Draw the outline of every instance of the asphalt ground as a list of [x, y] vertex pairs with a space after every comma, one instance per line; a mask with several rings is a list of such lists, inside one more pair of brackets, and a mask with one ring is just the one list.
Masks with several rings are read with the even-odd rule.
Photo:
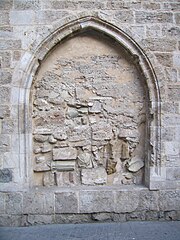
[[0, 240], [63, 240], [120, 240], [180, 240], [180, 221], [164, 222], [139, 222], [135, 222], [113, 223], [101, 223], [79, 224], [65, 224], [45, 225], [25, 227], [0, 227]]

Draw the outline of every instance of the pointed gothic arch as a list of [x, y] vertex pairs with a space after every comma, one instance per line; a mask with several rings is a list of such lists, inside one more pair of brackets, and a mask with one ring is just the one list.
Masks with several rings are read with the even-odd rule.
[[[151, 119], [148, 119], [149, 138], [147, 139], [148, 143], [146, 164], [145, 171], [145, 184], [152, 189], [160, 187], [159, 182], [162, 182], [164, 178], [163, 173], [163, 168], [161, 162], [161, 120], [160, 116], [161, 112], [161, 101], [159, 87], [157, 78], [150, 61], [139, 45], [129, 36], [125, 32], [113, 25], [99, 18], [92, 16], [88, 16], [73, 20], [54, 30], [37, 46], [35, 46], [25, 53], [13, 77], [14, 81], [14, 85], [12, 91], [12, 104], [17, 105], [18, 109], [17, 117], [18, 123], [18, 144], [17, 152], [20, 156], [19, 158], [20, 174], [22, 177], [24, 183], [30, 184], [32, 165], [31, 167], [32, 137], [31, 116], [29, 108], [29, 101], [30, 91], [34, 77], [42, 61], [55, 46], [60, 42], [64, 40], [73, 34], [91, 29], [106, 35], [113, 39], [123, 47], [128, 52], [130, 57], [134, 60], [142, 72], [145, 80], [149, 99], [149, 111], [151, 115]], [[18, 94], [18, 98], [14, 96]]]

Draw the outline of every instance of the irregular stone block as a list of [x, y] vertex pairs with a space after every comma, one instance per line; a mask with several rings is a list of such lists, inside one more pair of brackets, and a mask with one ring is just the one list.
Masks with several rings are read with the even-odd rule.
[[123, 141], [122, 144], [121, 149], [122, 147], [121, 154], [121, 159], [124, 160], [129, 158], [130, 157], [129, 154], [129, 146], [127, 142]]
[[43, 175], [43, 185], [49, 187], [50, 186], [54, 186], [55, 184], [55, 177], [54, 173], [50, 172], [45, 172]]
[[89, 106], [89, 113], [100, 113], [101, 111], [101, 106], [102, 104], [98, 101], [93, 102], [93, 104], [90, 108]]
[[36, 10], [40, 9], [41, 5], [40, 6], [40, 1], [38, 0], [15, 0], [14, 3], [14, 9], [17, 10]]
[[75, 127], [72, 132], [69, 136], [69, 140], [70, 142], [74, 142], [83, 141], [91, 139], [91, 128], [88, 126], [77, 126], [79, 127]]
[[61, 193], [56, 193], [55, 196], [55, 213], [78, 213], [78, 197], [76, 192], [63, 192]]
[[57, 139], [54, 138], [53, 135], [51, 135], [48, 140], [49, 142], [49, 143], [53, 144], [57, 142]]
[[59, 131], [55, 133], [53, 133], [53, 137], [58, 140], [62, 141], [67, 139], [67, 135], [65, 129], [64, 130], [64, 131], [59, 132]]
[[82, 184], [87, 185], [103, 185], [107, 183], [107, 173], [105, 169], [106, 168], [100, 167], [99, 168], [83, 169], [81, 171], [81, 176]]
[[67, 112], [67, 116], [71, 118], [75, 118], [78, 117], [79, 113], [78, 113], [77, 109], [72, 108], [68, 108]]
[[92, 168], [92, 154], [87, 152], [83, 152], [79, 154], [78, 157], [78, 163], [79, 167], [84, 168]]
[[0, 182], [5, 183], [11, 182], [12, 180], [12, 171], [9, 169], [0, 169]]
[[31, 225], [42, 225], [53, 224], [54, 222], [54, 216], [52, 215], [41, 215], [37, 214], [39, 215], [34, 215], [28, 214], [27, 219], [28, 223]]
[[48, 136], [40, 135], [35, 135], [34, 138], [35, 141], [40, 142], [44, 142], [48, 140]]
[[106, 212], [114, 212], [115, 208], [114, 203], [114, 194], [112, 191], [94, 190], [95, 191], [85, 190], [86, 191], [81, 190], [79, 193], [79, 204], [80, 212], [83, 213], [87, 213]]
[[92, 139], [97, 141], [102, 140], [109, 140], [111, 139], [113, 135], [111, 126], [107, 124], [99, 122], [98, 124], [94, 124], [92, 127]]
[[53, 160], [75, 160], [77, 157], [77, 150], [75, 148], [69, 147], [65, 147], [63, 148], [56, 148], [58, 149], [54, 148], [53, 151]]
[[39, 172], [48, 171], [52, 168], [50, 168], [50, 164], [47, 162], [42, 162], [35, 164], [35, 165], [33, 169], [35, 172]]
[[133, 172], [137, 172], [138, 171], [143, 167], [144, 167], [144, 161], [140, 158], [137, 156], [133, 157], [127, 164], [127, 167], [129, 171]]
[[52, 149], [50, 145], [48, 144], [43, 144], [42, 149], [41, 147], [41, 152], [44, 153], [50, 152]]

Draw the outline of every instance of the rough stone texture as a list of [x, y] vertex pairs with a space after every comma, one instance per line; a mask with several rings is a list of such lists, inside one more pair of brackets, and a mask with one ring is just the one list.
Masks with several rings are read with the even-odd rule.
[[12, 214], [16, 215], [17, 213], [17, 215], [22, 213], [22, 207], [23, 201], [22, 194], [20, 193], [8, 193], [6, 196], [5, 202], [6, 206], [6, 213], [8, 214]]
[[[54, 223], [69, 223], [103, 221], [149, 220], [180, 220], [180, 201], [179, 197], [180, 179], [180, 59], [180, 12], [180, 3], [176, 0], [127, 1], [111, 0], [99, 1], [77, 0], [72, 1], [56, 0], [0, 0], [0, 166], [0, 226], [21, 226]], [[115, 25], [113, 30], [108, 23]], [[149, 188], [141, 188], [142, 184]], [[92, 30], [92, 24], [97, 30]], [[118, 28], [124, 33], [119, 33]], [[73, 20], [77, 20], [74, 26]], [[118, 39], [119, 45], [114, 39]], [[151, 80], [157, 77], [157, 81]], [[86, 24], [89, 28], [85, 29]]]
[[8, 169], [1, 169], [0, 172], [0, 182], [5, 183], [7, 183], [12, 181], [12, 171]]
[[97, 168], [93, 169], [82, 169], [81, 173], [82, 183], [82, 184], [87, 185], [102, 185], [107, 183], [107, 174], [104, 168]]
[[110, 212], [114, 211], [114, 196], [113, 192], [109, 191], [90, 191], [86, 190], [88, 191], [82, 191], [80, 192], [79, 201], [79, 208], [81, 213], [100, 212]]
[[63, 193], [57, 193], [55, 196], [55, 213], [78, 213], [78, 203], [77, 194], [74, 192], [67, 192]]
[[[46, 144], [52, 157], [49, 164], [45, 163], [51, 167], [51, 171], [74, 171], [77, 185], [81, 184], [85, 185], [120, 184], [139, 184], [142, 180], [142, 171], [139, 170], [144, 167], [144, 159], [143, 150], [140, 159], [132, 166], [128, 167], [135, 157], [137, 152], [145, 147], [144, 142], [140, 140], [145, 134], [142, 119], [140, 116], [144, 114], [145, 106], [144, 100], [146, 96], [141, 86], [141, 82], [139, 74], [134, 65], [126, 60], [126, 54], [121, 48], [115, 49], [115, 45], [111, 44], [108, 38], [102, 41], [99, 35], [96, 36], [94, 32], [90, 32], [69, 40], [62, 45], [59, 45], [43, 63], [41, 69], [37, 75], [37, 81], [35, 82], [31, 93], [33, 98], [33, 123], [35, 135], [33, 139], [35, 158], [35, 165], [34, 170], [40, 172], [42, 167], [42, 171], [48, 171], [47, 167], [40, 163], [47, 159], [42, 143]], [[125, 181], [121, 173], [128, 171], [135, 173], [132, 177], [131, 181]], [[64, 181], [58, 182], [58, 174], [56, 174], [58, 185], [62, 185]], [[132, 126], [128, 133], [127, 132], [127, 127]], [[97, 53], [93, 54], [95, 46]], [[123, 74], [119, 73], [120, 68]], [[82, 176], [79, 182], [79, 175]]]
[[54, 197], [53, 195], [48, 193], [49, 192], [44, 193], [40, 191], [41, 192], [26, 192], [28, 193], [24, 194], [23, 201], [23, 213], [26, 214], [49, 214], [53, 213], [54, 209]]

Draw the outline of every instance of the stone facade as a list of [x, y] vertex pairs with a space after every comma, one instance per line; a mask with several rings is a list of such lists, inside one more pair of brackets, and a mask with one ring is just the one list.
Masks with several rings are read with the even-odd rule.
[[180, 25], [180, 3], [176, 0], [170, 1], [162, 0], [152, 1], [139, 0], [73, 1], [54, 0], [0, 0], [0, 169], [0, 225], [7, 226], [11, 225], [20, 226], [47, 223], [104, 221], [149, 220], [173, 220], [180, 219], [180, 90]]

